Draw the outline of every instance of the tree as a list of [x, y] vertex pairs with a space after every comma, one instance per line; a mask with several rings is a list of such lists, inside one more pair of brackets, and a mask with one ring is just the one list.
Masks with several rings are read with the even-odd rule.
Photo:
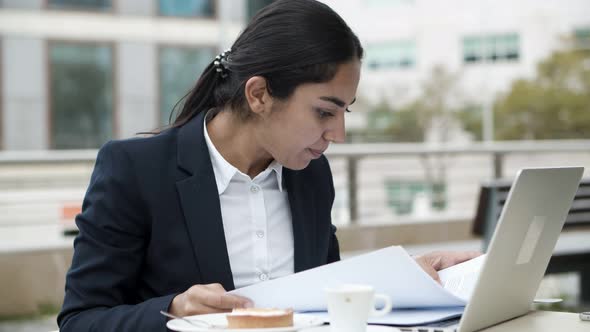
[[388, 127], [387, 130], [391, 138], [396, 142], [422, 142], [425, 138], [424, 128], [421, 127], [419, 120], [418, 113], [414, 111], [410, 106], [399, 110], [393, 114], [392, 121]]
[[450, 141], [450, 134], [457, 129], [458, 117], [458, 111], [464, 109], [464, 102], [461, 97], [458, 87], [460, 80], [460, 74], [447, 71], [443, 66], [434, 66], [427, 80], [423, 81], [421, 85], [421, 93], [412, 101], [404, 105], [394, 112], [393, 120], [389, 127], [384, 132], [398, 142], [423, 142], [430, 136], [431, 140], [444, 143]]
[[424, 130], [419, 126], [417, 114], [411, 107], [407, 107], [397, 110], [392, 107], [386, 99], [382, 99], [379, 103], [373, 106], [367, 117], [367, 131], [365, 135], [367, 141], [378, 141], [403, 142], [420, 142], [424, 140]]
[[483, 126], [482, 122], [483, 114], [483, 105], [473, 102], [466, 102], [457, 112], [457, 118], [462, 125], [464, 130], [472, 134], [474, 140], [481, 141], [483, 138]]
[[495, 135], [497, 139], [509, 140], [528, 139], [565, 139], [590, 138], [590, 50], [585, 50], [556, 51], [547, 59], [543, 61], [538, 65], [536, 77], [531, 80], [521, 79], [514, 82], [506, 95], [502, 96], [495, 102], [494, 109], [496, 128]]
[[[459, 111], [466, 109], [465, 103], [462, 99], [458, 88], [459, 84], [460, 74], [447, 71], [443, 66], [436, 66], [432, 70], [427, 80], [423, 81], [421, 87], [421, 93], [413, 100], [397, 109], [392, 108], [386, 101], [379, 102], [372, 110], [368, 124], [372, 132], [380, 132], [390, 140], [396, 142], [423, 142], [427, 139], [442, 143], [448, 142], [451, 138], [451, 134], [460, 129], [458, 117]], [[421, 155], [420, 159], [424, 168], [425, 183], [435, 209], [442, 209], [445, 205], [445, 191], [446, 171], [449, 166], [449, 159], [444, 155]]]

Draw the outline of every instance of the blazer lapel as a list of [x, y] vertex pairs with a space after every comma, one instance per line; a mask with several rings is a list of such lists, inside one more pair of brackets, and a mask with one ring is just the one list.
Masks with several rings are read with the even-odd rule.
[[204, 112], [195, 117], [179, 129], [177, 147], [177, 163], [189, 176], [176, 183], [182, 209], [196, 259], [201, 275], [201, 282], [205, 284], [212, 283], [221, 283], [227, 291], [235, 288], [226, 245], [219, 198], [214, 175], [203, 131], [204, 119]]
[[315, 194], [311, 186], [307, 184], [304, 178], [299, 172], [283, 168], [285, 183], [287, 189], [292, 218], [294, 242], [294, 266], [295, 272], [300, 272], [319, 265], [313, 262], [316, 255], [317, 236], [316, 227]]

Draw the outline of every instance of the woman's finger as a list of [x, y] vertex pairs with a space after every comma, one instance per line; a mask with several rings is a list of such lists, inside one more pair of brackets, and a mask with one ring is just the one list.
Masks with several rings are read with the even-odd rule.
[[203, 287], [197, 292], [195, 292], [194, 296], [196, 301], [210, 307], [214, 308], [227, 310], [235, 308], [241, 308], [251, 306], [251, 301], [248, 299], [237, 295], [229, 294], [222, 288], [216, 287]]
[[422, 256], [421, 257], [417, 257], [415, 260], [426, 273], [437, 282], [440, 284], [441, 283], [440, 278], [437, 272], [433, 266], [432, 267], [432, 263], [428, 257]]

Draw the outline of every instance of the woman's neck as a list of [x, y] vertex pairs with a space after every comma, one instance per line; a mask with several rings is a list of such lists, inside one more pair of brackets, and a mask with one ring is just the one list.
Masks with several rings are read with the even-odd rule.
[[232, 111], [223, 110], [206, 123], [209, 136], [215, 147], [223, 157], [228, 162], [242, 172], [253, 178], [260, 173], [265, 170], [272, 161], [272, 157], [264, 150], [259, 146], [255, 133], [255, 127], [256, 123], [253, 121], [245, 121], [239, 118]]

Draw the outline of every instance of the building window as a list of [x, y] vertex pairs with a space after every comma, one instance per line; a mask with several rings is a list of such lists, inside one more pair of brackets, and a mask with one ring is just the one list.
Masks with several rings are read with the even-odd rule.
[[[161, 47], [159, 53], [160, 112], [161, 116], [160, 122], [163, 126], [169, 124], [170, 114], [176, 103], [186, 95], [194, 85], [202, 72], [207, 65], [212, 62], [216, 54], [213, 48], [198, 48], [176, 47]], [[180, 109], [183, 104], [179, 104], [175, 108]]]
[[410, 68], [415, 66], [416, 58], [416, 46], [414, 41], [399, 41], [397, 42], [391, 42], [380, 44], [369, 45], [366, 52], [366, 62], [369, 68], [374, 70], [392, 68]]
[[215, 0], [159, 0], [159, 11], [160, 15], [164, 16], [187, 17], [214, 17], [214, 11]]
[[275, 0], [247, 0], [247, 19], [249, 20], [254, 16], [264, 7], [272, 3]]
[[4, 147], [3, 138], [4, 134], [3, 125], [3, 104], [2, 100], [3, 94], [2, 95], [3, 89], [2, 83], [3, 85], [2, 76], [3, 78], [2, 71], [2, 65], [3, 61], [2, 56], [2, 40], [0, 37], [0, 149], [1, 151]]
[[106, 11], [110, 11], [112, 7], [112, 0], [48, 0], [47, 4], [49, 8], [62, 9], [85, 10], [92, 10], [94, 11], [99, 10]]
[[[389, 180], [385, 182], [389, 206], [397, 215], [418, 214], [423, 214], [435, 210], [440, 211], [446, 207], [446, 185], [443, 183], [430, 184], [424, 181], [400, 180]], [[429, 211], [418, 211], [421, 209], [426, 209]]]
[[496, 62], [503, 61], [517, 61], [519, 58], [519, 46], [520, 42], [518, 34], [502, 34], [504, 35], [480, 36], [468, 36], [463, 39], [463, 57], [464, 63]]
[[473, 37], [465, 37], [463, 43], [464, 62], [469, 63], [482, 61], [483, 57], [483, 44], [481, 38]]
[[49, 51], [50, 55], [50, 67], [51, 147], [57, 149], [75, 149], [98, 148], [113, 136], [113, 64], [112, 47], [105, 45], [74, 44], [70, 43], [51, 43]]
[[578, 48], [586, 49], [590, 49], [590, 27], [586, 28], [582, 28], [576, 29], [574, 31], [574, 38], [575, 46]]

